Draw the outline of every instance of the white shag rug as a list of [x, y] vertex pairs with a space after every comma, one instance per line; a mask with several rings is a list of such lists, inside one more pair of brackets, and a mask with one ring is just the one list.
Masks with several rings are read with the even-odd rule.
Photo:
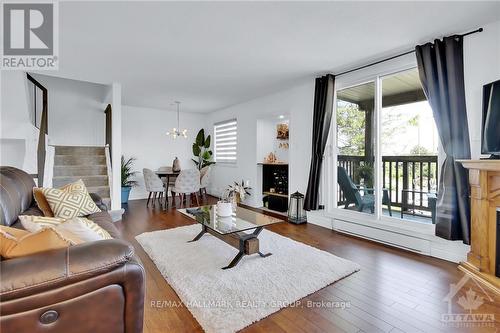
[[243, 257], [237, 266], [226, 270], [222, 270], [239, 251], [208, 233], [199, 240], [188, 244], [201, 230], [201, 225], [191, 225], [167, 230], [144, 233], [135, 237], [156, 265], [161, 273], [206, 332], [212, 333], [235, 332], [289, 305], [297, 305], [296, 301], [360, 269], [357, 264], [329, 253], [265, 230], [259, 235], [260, 249], [263, 253], [272, 252], [271, 256], [263, 258], [256, 254]]

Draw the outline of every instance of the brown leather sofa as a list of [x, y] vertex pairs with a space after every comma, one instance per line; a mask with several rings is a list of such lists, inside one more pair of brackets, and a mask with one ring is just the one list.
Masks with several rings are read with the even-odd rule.
[[[119, 239], [119, 234], [104, 206], [97, 195], [91, 195], [103, 211], [88, 217], [108, 231], [115, 239], [85, 243], [62, 250], [48, 251], [25, 257], [0, 261], [0, 332], [5, 333], [39, 332], [58, 333], [80, 332], [105, 333], [124, 332], [128, 333], [142, 332], [143, 324], [144, 290], [144, 269], [135, 256], [133, 246]], [[17, 215], [42, 215], [32, 196], [32, 189], [35, 185], [31, 176], [21, 170], [11, 167], [0, 167], [0, 224], [8, 226], [22, 228]]]

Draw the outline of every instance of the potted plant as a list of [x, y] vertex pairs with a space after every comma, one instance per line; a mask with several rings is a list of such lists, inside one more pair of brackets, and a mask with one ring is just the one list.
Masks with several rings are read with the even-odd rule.
[[249, 190], [253, 189], [250, 187], [245, 185], [244, 181], [242, 180], [240, 185], [238, 182], [234, 182], [234, 185], [229, 185], [226, 190], [224, 194], [225, 199], [230, 202], [232, 202], [234, 206], [235, 206], [243, 200], [244, 200], [246, 195], [250, 196], [251, 195], [249, 191]]
[[209, 135], [205, 137], [204, 129], [200, 129], [192, 146], [192, 151], [195, 158], [192, 159], [195, 164], [199, 170], [205, 167], [216, 163], [212, 161], [212, 152], [210, 149], [211, 140], [211, 136]]
[[129, 199], [130, 192], [132, 188], [137, 185], [137, 181], [132, 179], [137, 173], [136, 171], [132, 171], [133, 164], [136, 159], [135, 157], [131, 157], [125, 161], [125, 158], [122, 154], [121, 159], [121, 204], [127, 204]]
[[356, 170], [356, 176], [359, 180], [363, 180], [363, 185], [367, 186], [369, 188], [373, 188], [373, 184], [374, 174], [373, 165], [370, 163], [366, 163], [365, 161], [365, 163], [359, 166]]

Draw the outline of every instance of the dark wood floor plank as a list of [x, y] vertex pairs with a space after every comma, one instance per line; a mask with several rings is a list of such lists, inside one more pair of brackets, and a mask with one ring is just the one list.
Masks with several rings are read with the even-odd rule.
[[[376, 333], [377, 332], [389, 332], [393, 327], [385, 322], [377, 319], [366, 312], [358, 308], [349, 306], [345, 308], [326, 308], [331, 312], [335, 313], [363, 331]], [[341, 303], [346, 301], [341, 298], [332, 294], [333, 293], [327, 293], [327, 290], [323, 290], [316, 293], [313, 297], [318, 301], [320, 301], [325, 298], [325, 294], [328, 294], [327, 298], [331, 301], [337, 302]]]
[[[447, 313], [447, 305], [443, 300], [451, 283], [457, 283], [463, 276], [456, 264], [420, 255], [353, 237], [310, 224], [297, 225], [283, 223], [270, 226], [268, 230], [361, 264], [361, 271], [304, 298], [300, 307], [290, 307], [277, 312], [240, 331], [245, 333], [264, 332], [337, 332], [341, 333], [376, 332], [396, 333], [407, 332], [495, 332], [495, 328], [454, 329], [442, 326], [440, 322], [441, 313]], [[141, 233], [178, 227], [196, 223], [171, 207], [165, 210], [158, 206], [146, 209], [145, 200], [130, 201], [122, 221], [116, 223], [124, 239], [131, 242], [144, 265], [146, 273], [145, 320], [144, 333], [169, 332], [203, 332], [202, 328], [163, 277], [149, 257], [134, 238]], [[485, 298], [481, 309], [495, 314], [497, 321], [500, 317], [500, 298], [495, 294], [491, 301]], [[350, 308], [306, 307], [307, 301], [349, 302]], [[180, 306], [155, 307], [155, 301], [176, 304]], [[480, 295], [481, 290], [473, 283], [469, 282], [466, 286]], [[464, 311], [457, 304], [453, 304], [452, 311]], [[204, 202], [215, 203], [215, 198], [205, 197]]]

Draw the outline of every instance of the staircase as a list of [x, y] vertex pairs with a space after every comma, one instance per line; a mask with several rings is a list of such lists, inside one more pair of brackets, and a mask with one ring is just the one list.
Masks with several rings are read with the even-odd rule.
[[103, 198], [103, 202], [110, 208], [110, 189], [108, 179], [108, 173], [106, 160], [105, 147], [69, 146], [55, 146], [53, 181], [53, 187], [58, 188], [72, 182], [82, 179], [89, 192], [96, 193]]

